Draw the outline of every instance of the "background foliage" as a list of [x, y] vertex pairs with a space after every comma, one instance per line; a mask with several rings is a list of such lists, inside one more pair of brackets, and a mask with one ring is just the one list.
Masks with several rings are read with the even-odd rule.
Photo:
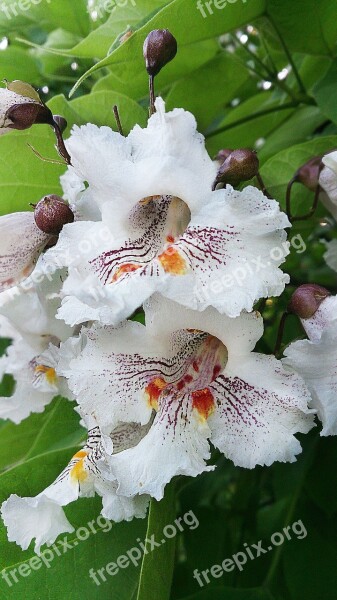
[[[193, 112], [212, 156], [222, 147], [250, 147], [258, 150], [265, 182], [272, 195], [285, 207], [285, 187], [298, 167], [310, 157], [337, 147], [337, 0], [237, 0], [203, 18], [194, 0], [137, 0], [104, 12], [104, 1], [64, 0], [42, 0], [21, 11], [11, 12], [11, 0], [4, 1], [0, 13], [0, 76], [9, 80], [21, 78], [40, 88], [52, 111], [66, 117], [70, 126], [90, 121], [116, 128], [111, 108], [117, 103], [126, 132], [137, 122], [144, 125], [147, 117], [147, 80], [142, 57], [142, 43], [148, 32], [155, 28], [169, 28], [178, 40], [179, 52], [175, 60], [158, 76], [157, 91], [165, 98], [169, 109], [179, 105]], [[334, 600], [336, 596], [337, 526], [337, 444], [334, 438], [319, 438], [319, 428], [302, 439], [304, 450], [296, 463], [249, 471], [234, 467], [230, 461], [214, 456], [218, 470], [178, 485], [177, 497], [152, 506], [149, 520], [115, 525], [110, 533], [101, 532], [55, 561], [50, 569], [39, 570], [10, 588], [0, 578], [0, 598], [98, 600], [303, 600]], [[53, 480], [82, 442], [85, 435], [69, 403], [57, 398], [43, 415], [33, 415], [18, 427], [3, 421], [0, 425], [0, 503], [12, 492], [22, 495], [34, 495]], [[40, 161], [27, 146], [27, 140], [44, 156], [55, 157], [52, 132], [45, 126], [37, 126], [31, 130], [0, 137], [0, 214], [26, 209], [46, 193], [60, 193], [59, 177], [64, 168]], [[285, 265], [291, 275], [291, 285], [280, 299], [271, 299], [259, 307], [266, 319], [266, 333], [258, 349], [269, 354], [273, 351], [279, 318], [295, 285], [314, 281], [336, 292], [336, 275], [324, 264], [322, 239], [336, 238], [336, 224], [321, 206], [310, 221], [297, 222], [291, 234], [301, 233], [308, 249], [302, 254], [293, 252]], [[198, 529], [180, 534], [167, 550], [145, 560], [141, 570], [131, 567], [96, 588], [88, 577], [89, 568], [99, 569], [134, 545], [136, 539], [155, 532], [191, 508], [201, 521]], [[301, 518], [308, 532], [306, 539], [289, 541], [263, 557], [248, 563], [243, 571], [228, 574], [201, 590], [192, 575], [195, 568], [202, 570], [242, 549], [243, 542], [255, 543]], [[33, 557], [33, 550], [24, 551], [7, 542], [5, 530], [0, 524], [1, 568], [15, 567]], [[82, 500], [66, 510], [77, 527], [98, 516], [99, 500]], [[313, 195], [301, 185], [294, 185], [294, 214], [308, 212]], [[303, 334], [294, 318], [288, 322], [284, 343]], [[1, 391], [8, 394], [13, 383], [5, 377]]]

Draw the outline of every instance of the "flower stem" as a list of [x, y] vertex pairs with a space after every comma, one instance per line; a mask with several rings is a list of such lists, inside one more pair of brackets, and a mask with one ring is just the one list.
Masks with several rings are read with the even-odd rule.
[[282, 343], [285, 325], [287, 319], [290, 313], [286, 311], [282, 315], [279, 326], [274, 352], [275, 357], [278, 358], [280, 357], [280, 351]]
[[154, 77], [155, 76], [151, 75], [149, 77], [149, 84], [150, 104], [150, 115], [154, 114], [155, 112], [155, 96], [154, 81]]
[[119, 133], [120, 133], [120, 135], [124, 136], [123, 130], [122, 126], [118, 109], [117, 105], [114, 105], [113, 108], [114, 115]]
[[280, 31], [273, 18], [268, 14], [267, 17], [269, 21], [276, 33], [279, 39], [281, 45], [283, 49], [292, 68], [295, 78], [297, 81], [300, 90], [303, 95], [307, 96], [307, 93], [295, 63], [289, 50], [284, 40]]

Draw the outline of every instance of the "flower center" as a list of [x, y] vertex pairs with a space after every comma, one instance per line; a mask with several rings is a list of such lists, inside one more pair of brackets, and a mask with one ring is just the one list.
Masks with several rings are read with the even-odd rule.
[[[227, 349], [223, 343], [213, 336], [199, 331], [183, 331], [182, 335], [187, 336], [185, 345], [180, 349], [172, 366], [172, 371], [177, 373], [176, 377], [160, 375], [152, 379], [145, 389], [147, 399], [151, 407], [158, 411], [161, 401], [178, 402], [183, 395], [190, 394], [192, 399], [193, 408], [197, 410], [202, 419], [207, 419], [214, 410], [215, 404], [213, 396], [208, 386], [215, 380], [227, 364], [228, 354]], [[177, 332], [177, 338], [181, 332]]]

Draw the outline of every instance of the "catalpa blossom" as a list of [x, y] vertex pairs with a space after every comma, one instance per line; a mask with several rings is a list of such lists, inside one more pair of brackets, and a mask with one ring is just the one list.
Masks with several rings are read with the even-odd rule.
[[337, 220], [337, 150], [326, 155], [321, 159], [324, 166], [320, 173], [319, 184], [324, 191], [320, 195], [320, 199], [324, 205], [331, 213], [333, 217]]
[[321, 436], [337, 435], [337, 296], [331, 296], [327, 290], [318, 286], [307, 284], [297, 289], [297, 296], [305, 294], [304, 300], [312, 302], [313, 308], [306, 314], [296, 311], [301, 317], [301, 322], [309, 339], [292, 342], [285, 351], [285, 358], [283, 363], [296, 370], [304, 379], [312, 395], [311, 406], [317, 410], [319, 418], [323, 425]]
[[64, 380], [56, 375], [56, 368], [58, 361], [58, 350], [59, 344], [73, 334], [73, 329], [54, 318], [60, 303], [58, 294], [61, 284], [61, 272], [55, 273], [52, 279], [45, 276], [37, 270], [34, 275], [41, 281], [37, 284], [29, 278], [23, 287], [13, 288], [0, 294], [0, 335], [9, 338], [13, 341], [0, 361], [0, 377], [6, 373], [13, 375], [16, 382], [12, 396], [0, 398], [0, 418], [19, 423], [32, 413], [42, 412], [47, 404], [58, 394], [69, 395], [69, 391]]
[[[74, 528], [68, 520], [64, 512], [63, 507], [75, 501], [80, 497], [91, 497], [96, 493], [102, 497], [103, 508], [101, 514], [106, 518], [118, 522], [122, 520], [129, 520], [135, 517], [144, 518], [149, 500], [145, 495], [129, 498], [116, 494], [117, 484], [113, 482], [105, 480], [99, 467], [99, 462], [103, 456], [102, 437], [99, 428], [94, 424], [92, 419], [84, 418], [88, 428], [88, 438], [85, 446], [76, 453], [67, 466], [53, 483], [42, 492], [35, 497], [23, 497], [13, 494], [2, 504], [1, 511], [2, 518], [7, 528], [9, 541], [16, 542], [25, 551], [35, 538], [35, 552], [39, 554], [42, 544], [52, 545], [60, 534], [73, 532]], [[123, 448], [127, 438], [128, 444], [132, 444], [132, 426], [122, 427], [116, 429], [113, 441], [116, 452]]]
[[[284, 228], [290, 226], [287, 217], [280, 211], [278, 203], [265, 197], [258, 189], [248, 185], [241, 193], [230, 186], [212, 191], [217, 169], [205, 150], [204, 138], [197, 132], [194, 116], [180, 108], [166, 113], [163, 99], [157, 98], [156, 113], [151, 116], [146, 129], [136, 126], [126, 138], [108, 128], [89, 125], [74, 128], [66, 146], [72, 157], [71, 175], [63, 179], [67, 196], [77, 203], [80, 212], [86, 216], [90, 204], [94, 220], [82, 220], [64, 227], [56, 246], [47, 252], [46, 260], [70, 269], [62, 291], [63, 301], [58, 316], [71, 325], [93, 320], [116, 325], [129, 315], [156, 291], [184, 306], [200, 311], [210, 306], [231, 317], [238, 316], [243, 309], [250, 311], [258, 298], [279, 295], [289, 278], [279, 268], [289, 251]], [[98, 248], [97, 243], [82, 244], [84, 240], [102, 240]], [[111, 234], [108, 238], [102, 234], [108, 230]], [[238, 286], [237, 279], [239, 272], [242, 279]]]
[[[251, 352], [263, 331], [262, 317], [255, 312], [232, 319], [209, 307], [202, 313], [188, 309], [155, 295], [145, 307], [146, 326], [130, 320], [115, 328], [98, 324], [82, 332], [81, 350], [76, 358], [66, 360], [60, 369], [83, 412], [93, 417], [106, 436], [122, 423], [137, 424], [139, 428], [148, 426], [138, 444], [112, 455], [106, 447], [103, 474], [119, 484], [118, 493], [130, 497], [144, 492], [158, 499], [162, 498], [165, 485], [176, 475], [197, 475], [212, 468], [205, 463], [210, 457], [210, 442], [237, 465], [252, 468], [256, 465], [269, 465], [276, 461], [293, 461], [302, 448], [294, 433], [308, 431], [313, 425], [313, 416], [307, 406], [310, 396], [301, 378], [289, 370], [273, 357]], [[68, 355], [69, 341], [59, 351]]]
[[37, 226], [32, 212], [21, 212], [5, 215], [0, 217], [0, 292], [8, 288], [16, 285], [28, 277], [35, 267], [38, 258], [52, 236], [41, 231]]

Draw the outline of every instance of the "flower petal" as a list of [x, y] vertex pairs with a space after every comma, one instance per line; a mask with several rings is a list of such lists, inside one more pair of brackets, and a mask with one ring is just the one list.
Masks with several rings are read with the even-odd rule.
[[8, 541], [15, 542], [24, 550], [28, 549], [32, 540], [35, 538], [35, 553], [39, 555], [41, 546], [45, 544], [49, 546], [55, 541], [60, 534], [65, 533], [72, 533], [74, 529], [67, 519], [61, 506], [42, 495], [34, 498], [23, 498], [12, 494], [7, 501], [4, 502], [1, 509], [1, 515], [8, 531]]
[[211, 442], [238, 466], [252, 468], [258, 465], [270, 465], [275, 461], [294, 461], [297, 454], [301, 452], [300, 442], [293, 436], [297, 432], [308, 432], [313, 425], [313, 416], [307, 407], [310, 396], [301, 378], [293, 373], [285, 371], [281, 363], [274, 358], [252, 353], [251, 356], [231, 359], [230, 354], [226, 369], [209, 387], [218, 405], [217, 409], [208, 419], [211, 432]]
[[147, 434], [136, 446], [106, 458], [110, 470], [109, 474], [105, 471], [106, 476], [119, 482], [118, 493], [128, 497], [137, 494], [148, 494], [159, 500], [163, 498], [165, 485], [176, 475], [185, 475], [196, 476], [205, 471], [214, 470], [213, 466], [206, 466], [206, 460], [210, 458], [210, 452], [208, 440], [210, 433], [209, 428], [205, 419], [201, 419], [198, 412], [194, 410], [192, 398], [186, 395], [175, 398], [168, 394], [163, 401], [152, 426]]
[[47, 243], [50, 236], [39, 230], [35, 223], [34, 217], [33, 213], [25, 212], [21, 213], [13, 213], [0, 217], [0, 291], [15, 285], [27, 277], [32, 271], [40, 254]]
[[312, 400], [311, 404], [313, 408], [317, 409], [318, 416], [323, 425], [321, 436], [337, 435], [337, 320], [327, 326], [319, 338], [311, 340], [302, 340], [292, 343], [285, 351], [285, 358], [282, 363], [289, 366], [299, 373], [305, 381], [312, 395]]

